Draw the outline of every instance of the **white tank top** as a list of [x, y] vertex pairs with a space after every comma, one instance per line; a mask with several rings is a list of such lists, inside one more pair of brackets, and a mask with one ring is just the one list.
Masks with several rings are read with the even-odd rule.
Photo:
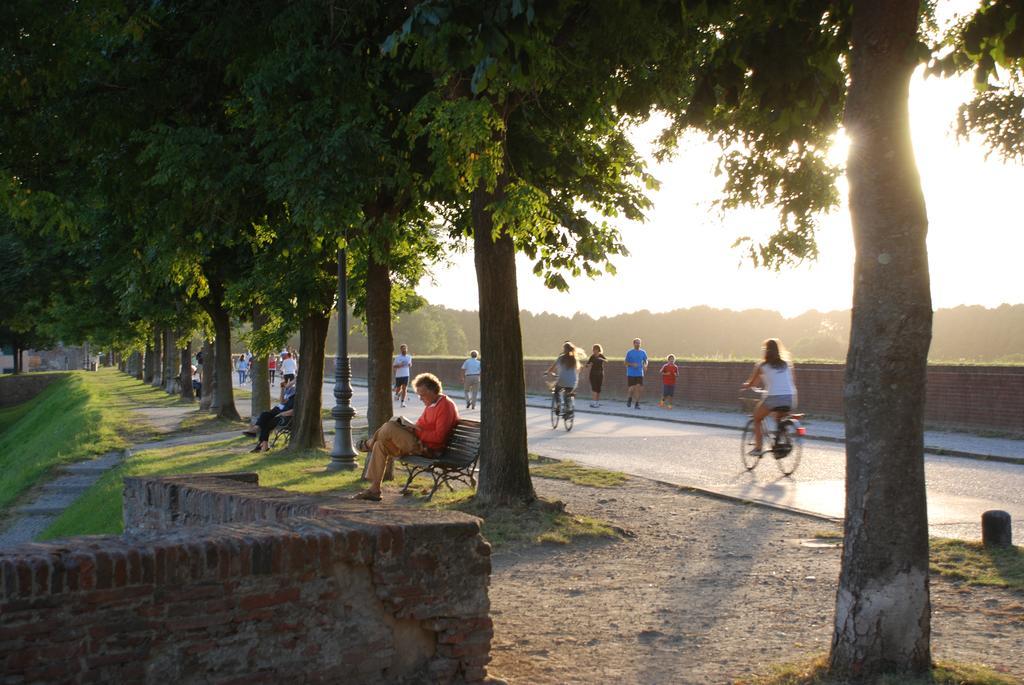
[[795, 395], [795, 390], [791, 368], [788, 364], [779, 369], [777, 369], [766, 363], [761, 364], [761, 373], [766, 396]]

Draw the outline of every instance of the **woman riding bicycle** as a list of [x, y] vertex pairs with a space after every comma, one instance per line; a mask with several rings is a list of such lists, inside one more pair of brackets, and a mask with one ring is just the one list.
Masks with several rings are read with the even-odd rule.
[[763, 420], [772, 412], [779, 418], [780, 408], [793, 409], [796, 405], [797, 390], [794, 378], [793, 367], [788, 355], [778, 338], [769, 338], [763, 343], [764, 360], [756, 364], [750, 377], [741, 388], [747, 389], [757, 386], [762, 386], [764, 397], [755, 408], [753, 416], [754, 436], [754, 449], [749, 453], [755, 457], [762, 453], [763, 441], [762, 426]]
[[551, 375], [557, 375], [554, 392], [556, 396], [564, 396], [567, 410], [572, 410], [571, 398], [576, 388], [578, 381], [578, 371], [581, 364], [580, 354], [573, 342], [567, 341], [563, 345], [562, 353], [549, 368], [547, 373]]

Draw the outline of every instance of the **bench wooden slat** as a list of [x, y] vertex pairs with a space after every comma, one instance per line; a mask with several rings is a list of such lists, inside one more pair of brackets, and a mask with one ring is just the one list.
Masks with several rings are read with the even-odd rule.
[[450, 481], [456, 480], [475, 486], [474, 474], [480, 453], [480, 422], [461, 418], [454, 428], [443, 452], [435, 459], [419, 456], [400, 457], [399, 459], [408, 471], [409, 477], [402, 492], [409, 495], [409, 487], [415, 476], [421, 473], [427, 473], [433, 478], [434, 483], [428, 498], [429, 500], [442, 483], [451, 488]]

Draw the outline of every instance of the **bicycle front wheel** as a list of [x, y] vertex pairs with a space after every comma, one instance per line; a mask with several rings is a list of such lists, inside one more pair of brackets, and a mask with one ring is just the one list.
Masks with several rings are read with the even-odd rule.
[[572, 430], [574, 423], [574, 409], [572, 405], [568, 401], [566, 405], [566, 410], [563, 419], [563, 424], [564, 428], [567, 432]]
[[559, 419], [559, 406], [557, 393], [552, 395], [551, 414], [551, 424], [553, 429], [557, 428]]
[[741, 457], [744, 468], [749, 471], [754, 469], [757, 465], [760, 457], [749, 454], [755, 448], [754, 433], [754, 421], [750, 418], [747, 422], [743, 430], [741, 445]]
[[796, 434], [792, 426], [784, 426], [779, 428], [773, 451], [776, 463], [783, 475], [790, 476], [799, 466], [802, 456], [803, 439]]

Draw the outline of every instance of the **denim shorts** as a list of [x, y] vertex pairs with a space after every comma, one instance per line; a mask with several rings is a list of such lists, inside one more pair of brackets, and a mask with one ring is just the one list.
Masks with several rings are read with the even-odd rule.
[[763, 405], [774, 410], [775, 408], [784, 406], [792, 408], [793, 406], [793, 395], [775, 395], [773, 396], [766, 396], [763, 401]]
[[669, 397], [674, 396], [675, 385], [663, 384], [663, 393], [662, 393], [664, 397]]

